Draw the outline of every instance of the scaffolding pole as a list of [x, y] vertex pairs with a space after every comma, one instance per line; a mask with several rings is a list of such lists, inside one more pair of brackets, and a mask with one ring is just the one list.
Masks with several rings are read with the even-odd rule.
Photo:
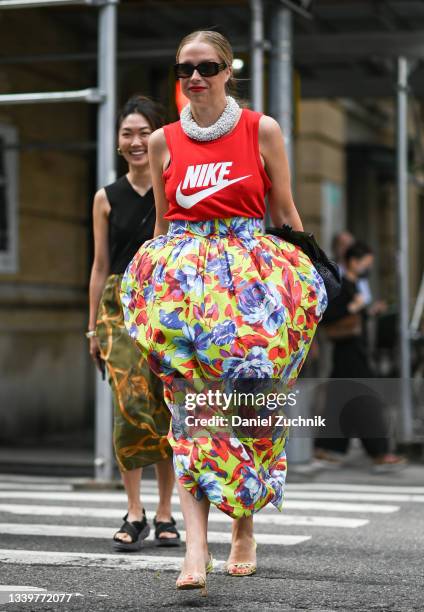
[[[294, 161], [292, 133], [293, 129], [293, 86], [292, 76], [293, 72], [292, 39], [292, 13], [283, 4], [275, 3], [272, 8], [271, 27], [270, 72], [270, 113], [279, 124], [283, 132], [286, 150], [290, 168], [292, 185], [294, 181]], [[308, 438], [294, 436], [288, 442], [287, 451], [289, 459], [292, 463], [307, 463], [311, 461], [312, 455], [312, 441]], [[307, 403], [303, 402], [301, 408], [301, 416], [310, 416], [304, 412], [309, 410]]]
[[263, 112], [263, 85], [264, 63], [264, 28], [263, 5], [262, 0], [250, 0], [251, 16], [251, 96], [252, 108], [258, 112]]
[[293, 69], [292, 44], [292, 12], [281, 5], [275, 5], [272, 13], [271, 36], [270, 81], [270, 113], [280, 125], [284, 135], [285, 145], [293, 181], [294, 169], [292, 134], [293, 130], [293, 83], [292, 79]]
[[102, 92], [95, 88], [87, 88], [89, 89], [60, 92], [48, 92], [9, 94], [0, 95], [0, 105], [7, 105], [11, 104], [15, 105], [22, 104], [68, 102], [79, 102], [100, 103], [104, 98]]
[[[118, 0], [3, 0], [0, 5], [0, 9], [13, 9], [84, 4], [99, 7], [98, 22], [98, 88], [63, 92], [53, 92], [10, 94], [0, 96], [0, 105], [86, 101], [99, 104], [97, 146], [97, 183], [99, 188], [116, 179], [114, 146], [115, 140], [116, 87], [116, 64], [117, 52], [116, 29]], [[111, 480], [113, 473], [112, 431], [113, 425], [112, 420], [113, 414], [111, 393], [109, 385], [101, 379], [100, 374], [96, 371], [95, 440], [95, 478], [99, 480]]]
[[[115, 129], [116, 103], [116, 65], [117, 31], [117, 10], [116, 1], [112, 1], [100, 8], [99, 13], [98, 54], [98, 89], [106, 94], [99, 106], [97, 128], [97, 186], [100, 188], [116, 180]], [[106, 381], [102, 380], [96, 369], [95, 431], [95, 480], [111, 480], [113, 475], [113, 460], [112, 439], [113, 417], [112, 400], [110, 388]]]
[[0, 5], [0, 9], [23, 9], [45, 7], [51, 7], [73, 5], [82, 5], [95, 6], [103, 4], [109, 0], [1, 0]]
[[397, 63], [397, 197], [398, 219], [398, 254], [397, 261], [399, 313], [400, 376], [401, 388], [401, 438], [403, 442], [411, 442], [413, 434], [412, 402], [411, 383], [411, 361], [409, 319], [409, 268], [408, 245], [408, 131], [407, 124], [408, 102], [408, 62], [406, 58], [399, 57]]

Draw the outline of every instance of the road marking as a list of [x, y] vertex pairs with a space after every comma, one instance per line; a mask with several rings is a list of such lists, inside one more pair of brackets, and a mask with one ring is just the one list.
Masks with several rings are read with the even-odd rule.
[[0, 592], [30, 592], [28, 591], [35, 592], [33, 591], [40, 592], [45, 592], [48, 590], [47, 589], [30, 586], [20, 585], [0, 585]]
[[[55, 516], [84, 516], [88, 518], [105, 518], [122, 519], [123, 510], [114, 508], [104, 508], [73, 506], [33, 505], [7, 504], [0, 504], [0, 512], [7, 512], [18, 515]], [[341, 517], [313, 516], [281, 514], [276, 511], [273, 514], [269, 513], [256, 513], [254, 518], [255, 524], [292, 525], [339, 527], [348, 527], [352, 528], [363, 526], [369, 522], [365, 519], [353, 519]], [[209, 517], [210, 522], [227, 523], [232, 520], [229, 516], [219, 511], [211, 510]], [[386, 512], [396, 512], [400, 507], [390, 506], [384, 506]], [[173, 512], [173, 515], [176, 520], [183, 520], [182, 512]]]
[[[117, 502], [126, 502], [127, 498], [125, 493], [113, 493], [77, 491], [70, 492], [38, 491], [0, 491], [0, 499], [18, 499], [39, 500], [68, 501]], [[290, 504], [295, 507], [293, 504], [298, 503], [296, 499], [324, 499], [341, 501], [346, 500], [351, 500], [356, 502], [365, 501], [420, 502], [424, 503], [424, 496], [417, 495], [385, 494], [329, 492], [324, 492], [290, 491], [286, 496], [286, 504]], [[160, 500], [158, 494], [146, 494], [142, 492], [141, 495], [143, 502], [150, 503], [156, 503]], [[179, 495], [172, 495], [172, 503], [179, 504]]]
[[[91, 485], [99, 486], [93, 479], [78, 479], [71, 477], [64, 477], [59, 479], [55, 477], [29, 476], [1, 474], [0, 479], [0, 489], [6, 489], [21, 490], [25, 487], [29, 486], [39, 490], [44, 490], [38, 485], [46, 485], [53, 490], [75, 490], [73, 488], [84, 487], [85, 492]], [[352, 484], [317, 482], [309, 483], [288, 483], [286, 487], [288, 491], [317, 490], [340, 491], [352, 491], [411, 494], [420, 494], [424, 495], [424, 486], [383, 485], [377, 484], [366, 485], [364, 484]], [[150, 479], [143, 479], [141, 485], [142, 491], [157, 493], [157, 484], [156, 480]], [[112, 481], [115, 485], [120, 481]]]
[[[89, 491], [90, 485], [96, 486], [92, 479], [81, 480], [77, 480], [70, 478], [64, 478], [59, 481], [51, 477], [37, 477], [1, 475], [0, 480], [0, 490], [11, 490], [24, 491], [28, 490], [39, 491], [65, 491], [82, 493], [83, 492], [90, 492], [94, 493], [94, 491]], [[325, 483], [315, 483], [290, 483], [286, 485], [286, 490], [290, 493], [304, 491], [333, 491], [383, 493], [387, 493], [411, 495], [424, 495], [424, 486], [408, 486], [368, 485]], [[142, 493], [157, 494], [157, 484], [155, 480], [150, 479], [142, 480], [141, 487]], [[85, 487], [80, 491], [78, 487]], [[104, 491], [98, 490], [99, 494]], [[107, 484], [105, 489], [109, 490]], [[117, 495], [122, 491], [117, 491]], [[113, 481], [115, 485], [117, 481]]]
[[294, 491], [291, 489], [287, 492], [286, 496], [288, 500], [297, 499], [320, 499], [344, 501], [350, 500], [359, 502], [363, 501], [402, 502], [411, 502], [424, 503], [424, 495], [378, 493], [346, 492], [341, 491], [337, 492], [317, 491]]
[[[285, 485], [288, 491], [315, 490], [341, 491], [391, 493], [412, 494], [424, 494], [424, 487], [420, 486], [389, 486], [376, 484], [370, 485], [343, 484], [327, 483], [294, 483]], [[150, 481], [148, 486], [156, 486], [155, 481]]]
[[[0, 482], [23, 483], [32, 483], [30, 484], [39, 483], [56, 484], [71, 483], [69, 484], [78, 483], [87, 483], [93, 480], [92, 479], [86, 478], [65, 477], [47, 476], [36, 476], [13, 474], [0, 474]], [[146, 479], [146, 482], [154, 483], [157, 482], [153, 479]]]
[[317, 501], [313, 500], [309, 501], [292, 500], [290, 499], [284, 502], [284, 508], [289, 510], [293, 509], [300, 510], [318, 510], [334, 512], [345, 512], [378, 513], [386, 514], [399, 511], [400, 507], [398, 506], [383, 504], [349, 503], [345, 502], [323, 501]]
[[[160, 556], [148, 556], [144, 554], [141, 555], [133, 553], [129, 554], [122, 554], [118, 553], [114, 554], [70, 552], [40, 551], [9, 549], [0, 549], [0, 563], [12, 564], [29, 565], [35, 564], [40, 565], [51, 565], [74, 566], [112, 568], [116, 569], [129, 570], [138, 569], [172, 571], [180, 571], [183, 557]], [[214, 570], [222, 570], [225, 562], [224, 560], [214, 560]]]
[[64, 492], [66, 491], [71, 492], [74, 490], [72, 485], [68, 484], [38, 484], [20, 483], [22, 484], [14, 483], [0, 483], [0, 490], [5, 491], [58, 491]]
[[[112, 527], [101, 527], [71, 526], [44, 524], [29, 524], [7, 523], [0, 523], [0, 533], [14, 535], [46, 536], [59, 537], [97, 538], [102, 539], [112, 540], [112, 536], [117, 530], [116, 526]], [[285, 546], [296, 545], [307, 540], [311, 539], [311, 536], [278, 534], [264, 534], [258, 533], [254, 535], [258, 544], [277, 545], [281, 545]], [[231, 543], [231, 532], [208, 531], [208, 541], [212, 543]], [[154, 540], [154, 532], [152, 531], [147, 539]], [[181, 538], [185, 542], [185, 531], [181, 531]]]
[[[42, 491], [0, 491], [0, 499], [16, 499], [41, 500], [64, 501], [64, 502], [73, 501], [84, 502], [82, 501], [101, 502], [114, 502], [118, 503], [127, 502], [127, 498], [126, 494], [121, 492], [117, 493], [113, 492], [97, 492], [75, 491], [66, 492]], [[143, 502], [157, 503], [159, 499], [158, 494], [142, 494], [142, 498]], [[179, 504], [179, 495], [172, 495], [172, 503]]]

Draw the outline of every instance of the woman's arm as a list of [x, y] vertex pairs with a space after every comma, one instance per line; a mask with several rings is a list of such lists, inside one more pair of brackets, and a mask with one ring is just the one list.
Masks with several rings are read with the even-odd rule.
[[[111, 209], [104, 188], [96, 193], [93, 204], [93, 221], [94, 243], [94, 259], [91, 271], [89, 287], [89, 317], [88, 330], [95, 330], [96, 326], [97, 314], [98, 308], [105, 284], [110, 269], [109, 258], [108, 238], [109, 224], [108, 217]], [[99, 349], [97, 338], [90, 338], [90, 353], [94, 360], [98, 361]]]
[[150, 165], [156, 210], [156, 222], [154, 232], [154, 237], [161, 235], [166, 234], [168, 230], [169, 223], [164, 217], [168, 210], [169, 204], [166, 197], [163, 177], [163, 173], [170, 161], [170, 157], [163, 129], [157, 130], [150, 136], [148, 146], [149, 161]]
[[259, 123], [259, 147], [260, 153], [264, 161], [264, 167], [272, 183], [268, 196], [270, 211], [270, 216], [275, 227], [280, 227], [284, 224], [288, 224], [295, 230], [303, 230], [303, 226], [293, 200], [290, 181], [290, 171], [282, 133], [278, 124], [273, 118], [266, 116], [262, 116]]

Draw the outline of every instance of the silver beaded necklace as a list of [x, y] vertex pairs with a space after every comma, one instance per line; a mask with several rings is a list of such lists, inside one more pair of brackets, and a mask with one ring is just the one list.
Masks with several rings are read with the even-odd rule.
[[226, 134], [233, 128], [237, 121], [239, 114], [240, 107], [234, 98], [226, 96], [227, 104], [223, 112], [213, 125], [206, 127], [202, 127], [197, 124], [194, 119], [191, 112], [190, 104], [186, 105], [183, 109], [180, 116], [181, 127], [186, 135], [192, 139], [205, 142], [215, 140]]

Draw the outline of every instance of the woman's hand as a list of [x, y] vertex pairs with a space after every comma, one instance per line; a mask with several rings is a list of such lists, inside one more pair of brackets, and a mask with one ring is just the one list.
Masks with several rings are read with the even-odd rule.
[[383, 300], [379, 300], [371, 304], [368, 310], [369, 314], [372, 316], [376, 316], [387, 312], [388, 308], [388, 307], [387, 303]]
[[97, 368], [101, 373], [104, 377], [105, 371], [105, 363], [101, 356], [100, 347], [99, 342], [97, 337], [90, 337], [89, 340], [89, 351], [90, 355], [94, 362]]
[[347, 306], [348, 313], [355, 314], [357, 313], [364, 308], [365, 304], [365, 300], [364, 296], [360, 293], [356, 293], [358, 294], [355, 294], [354, 298]]

